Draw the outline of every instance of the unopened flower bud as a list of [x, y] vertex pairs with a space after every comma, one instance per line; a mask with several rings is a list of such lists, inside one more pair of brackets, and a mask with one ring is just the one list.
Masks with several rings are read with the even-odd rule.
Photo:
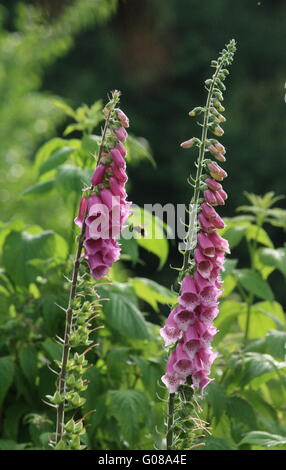
[[214, 127], [213, 132], [214, 134], [218, 136], [222, 136], [224, 133], [223, 128], [222, 130], [221, 126], [218, 125]]
[[183, 148], [187, 148], [185, 149], [191, 148], [194, 144], [194, 139], [192, 139], [194, 138], [190, 139], [180, 144], [180, 146]]
[[208, 168], [212, 177], [216, 180], [220, 181], [227, 177], [227, 173], [221, 167], [215, 163], [208, 163]]

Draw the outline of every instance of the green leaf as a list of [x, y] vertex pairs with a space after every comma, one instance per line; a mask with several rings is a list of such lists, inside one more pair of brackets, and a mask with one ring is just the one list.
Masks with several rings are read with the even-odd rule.
[[214, 346], [219, 345], [224, 336], [229, 333], [232, 327], [237, 325], [236, 320], [241, 313], [246, 311], [246, 305], [243, 303], [235, 301], [224, 301], [220, 307], [220, 311], [218, 316], [215, 320], [215, 325], [219, 331], [215, 336], [213, 342]]
[[[274, 329], [278, 327], [283, 328], [285, 324], [285, 318], [283, 310], [280, 304], [276, 302], [269, 302], [260, 302], [253, 305], [250, 310], [249, 338], [257, 338], [264, 337], [269, 330]], [[246, 312], [242, 312], [239, 316], [238, 319], [241, 331], [245, 331], [247, 319], [247, 315]]]
[[168, 289], [153, 281], [149, 279], [145, 278], [134, 278], [130, 280], [135, 290], [137, 296], [142, 299], [148, 303], [153, 307], [155, 311], [158, 311], [158, 302], [164, 304], [173, 304], [177, 302], [177, 296]]
[[138, 245], [134, 239], [134, 238], [129, 239], [126, 237], [124, 237], [124, 231], [125, 233], [129, 232], [129, 230], [127, 226], [122, 232], [120, 240], [121, 250], [121, 255], [127, 255], [129, 259], [133, 262], [133, 264], [137, 263], [139, 260], [139, 252]]
[[27, 286], [34, 281], [39, 273], [37, 267], [30, 263], [31, 260], [40, 259], [45, 260], [51, 258], [55, 261], [65, 259], [67, 254], [67, 245], [64, 239], [52, 231], [43, 231], [34, 234], [26, 231], [22, 232], [16, 232], [12, 231], [6, 239], [3, 250], [3, 263], [6, 270], [16, 284], [23, 286]]
[[245, 399], [238, 396], [232, 396], [227, 398], [227, 412], [229, 417], [233, 418], [236, 423], [240, 422], [252, 428], [256, 426], [256, 416], [252, 406]]
[[[128, 349], [124, 347], [113, 347], [115, 348], [110, 348], [106, 356], [106, 363], [108, 370], [109, 377], [111, 382], [120, 382], [123, 373], [126, 366], [128, 355]], [[113, 386], [112, 388], [117, 388]]]
[[234, 372], [235, 381], [239, 383], [241, 387], [243, 387], [251, 382], [253, 388], [259, 387], [262, 383], [266, 382], [274, 377], [279, 377], [279, 371], [286, 368], [286, 362], [280, 362], [276, 361], [273, 357], [268, 354], [262, 354], [254, 352], [250, 352], [245, 354], [243, 358], [239, 358], [234, 364], [235, 368], [233, 374]]
[[284, 360], [285, 356], [286, 346], [286, 331], [281, 331], [273, 330], [268, 332], [265, 336], [259, 340], [250, 343], [247, 348], [247, 351], [254, 351], [269, 354], [274, 357], [280, 360]]
[[29, 409], [26, 404], [22, 402], [23, 403], [16, 403], [10, 406], [9, 408], [5, 409], [4, 430], [3, 434], [6, 439], [17, 440], [19, 426], [22, 416], [28, 413]]
[[38, 366], [37, 351], [35, 347], [31, 345], [27, 345], [22, 349], [21, 350], [19, 355], [20, 365], [25, 377], [31, 383], [29, 384], [35, 385], [35, 381], [38, 374]]
[[48, 193], [54, 189], [55, 180], [51, 179], [45, 181], [36, 183], [36, 184], [29, 187], [20, 195], [24, 197], [29, 196], [34, 196], [43, 195]]
[[85, 135], [82, 139], [82, 149], [86, 152], [87, 152], [91, 155], [97, 154], [97, 153], [99, 149], [99, 145], [101, 138], [102, 137], [98, 138], [100, 137], [93, 135]]
[[136, 339], [148, 339], [150, 335], [149, 334], [148, 328], [144, 318], [136, 305], [128, 294], [128, 290], [126, 290], [126, 286], [117, 284], [116, 289], [114, 285], [112, 290], [108, 290], [107, 296], [110, 300], [104, 303], [104, 311], [106, 323], [124, 336]]
[[21, 450], [25, 449], [26, 445], [27, 444], [18, 444], [17, 442], [10, 440], [6, 440], [0, 439], [0, 450]]
[[227, 276], [223, 278], [223, 292], [221, 298], [224, 298], [229, 296], [229, 295], [233, 290], [236, 287], [237, 283], [235, 277], [231, 275], [227, 275]]
[[218, 383], [210, 383], [208, 387], [207, 386], [206, 399], [209, 404], [210, 404], [213, 414], [213, 415], [216, 420], [216, 422], [220, 422], [219, 421], [225, 408], [227, 403], [226, 400], [225, 389]]
[[46, 352], [51, 360], [60, 360], [62, 355], [62, 346], [49, 338], [42, 342], [42, 346], [43, 348]]
[[223, 233], [223, 237], [227, 239], [229, 243], [229, 245], [231, 249], [238, 245], [246, 233], [247, 225], [238, 225], [229, 227], [227, 227], [225, 231]]
[[40, 148], [36, 154], [35, 159], [35, 167], [38, 174], [39, 169], [49, 157], [50, 155], [60, 148], [66, 146], [67, 142], [67, 141], [61, 138], [53, 138], [47, 142], [41, 147]]
[[203, 441], [205, 445], [200, 448], [202, 450], [233, 450], [235, 449], [231, 443], [225, 439], [224, 438], [206, 437]]
[[286, 436], [283, 436], [275, 434], [271, 434], [267, 432], [259, 431], [252, 431], [248, 433], [247, 433], [242, 440], [241, 439], [240, 445], [245, 444], [249, 444], [258, 445], [262, 447], [270, 448], [271, 447], [275, 447], [283, 445], [286, 445]]
[[126, 144], [127, 148], [127, 160], [132, 164], [136, 165], [142, 160], [146, 159], [150, 161], [153, 166], [156, 167], [156, 164], [151, 152], [148, 142], [143, 138], [137, 138], [129, 134], [127, 140]]
[[60, 148], [50, 155], [46, 161], [42, 164], [39, 170], [39, 174], [42, 175], [45, 173], [50, 171], [63, 164], [70, 155], [74, 152], [74, 147], [65, 146]]
[[71, 192], [75, 192], [80, 194], [84, 185], [88, 182], [89, 173], [76, 166], [72, 165], [61, 165], [58, 169], [56, 176], [56, 185], [62, 194], [65, 198], [69, 196]]
[[9, 389], [13, 382], [14, 372], [14, 363], [12, 359], [8, 356], [5, 356], [0, 358], [0, 385], [1, 383], [0, 390], [0, 407], [1, 407], [4, 400]]
[[108, 408], [109, 415], [115, 417], [119, 424], [123, 438], [128, 442], [131, 448], [136, 439], [137, 435], [139, 431], [141, 422], [146, 422], [150, 409], [149, 401], [143, 391], [139, 390], [125, 390], [123, 391], [110, 391], [109, 396], [110, 402]]
[[246, 236], [247, 240], [255, 240], [260, 243], [271, 248], [273, 247], [273, 244], [267, 233], [263, 228], [256, 225], [250, 224], [247, 228], [246, 232]]
[[285, 277], [286, 277], [286, 248], [281, 248], [275, 249], [265, 248], [267, 249], [262, 249], [260, 252], [260, 259], [262, 263], [268, 266], [273, 266], [280, 270]]
[[60, 109], [64, 111], [65, 114], [74, 119], [75, 119], [76, 114], [74, 110], [66, 103], [63, 101], [57, 100], [53, 100], [53, 104]]
[[274, 296], [270, 286], [258, 273], [250, 269], [242, 269], [238, 270], [234, 270], [233, 273], [239, 283], [248, 291], [260, 298], [271, 301], [274, 300]]
[[265, 345], [266, 347], [265, 352], [281, 360], [284, 360], [285, 356], [286, 340], [286, 332], [284, 331], [277, 331], [273, 330], [275, 331], [269, 331], [266, 336], [265, 339]]
[[164, 222], [158, 217], [153, 215], [148, 211], [143, 209], [137, 206], [134, 208], [132, 208], [132, 213], [129, 219], [129, 224], [135, 227], [142, 227], [144, 230], [144, 234], [142, 235], [135, 230], [134, 233], [134, 237], [137, 241], [138, 245], [157, 256], [160, 260], [159, 270], [161, 269], [165, 263], [167, 259], [169, 250], [168, 242], [165, 236]]
[[158, 391], [158, 384], [159, 380], [163, 373], [163, 368], [161, 363], [156, 360], [148, 359], [141, 357], [133, 357], [134, 361], [137, 363], [139, 368], [141, 372], [141, 376], [143, 384], [146, 389], [150, 394], [152, 398], [155, 396]]

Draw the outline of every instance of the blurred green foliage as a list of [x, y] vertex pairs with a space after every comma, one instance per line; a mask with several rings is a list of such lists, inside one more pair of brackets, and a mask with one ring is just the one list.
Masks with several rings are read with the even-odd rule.
[[[66, 305], [68, 286], [62, 277], [69, 272], [74, 239], [73, 221], [83, 180], [88, 177], [93, 161], [91, 155], [97, 148], [97, 138], [81, 138], [82, 125], [92, 116], [94, 127], [99, 125], [100, 103], [91, 109], [81, 103], [92, 103], [112, 88], [122, 88], [124, 104], [131, 118], [132, 132], [147, 137], [156, 156], [157, 170], [149, 166], [153, 159], [145, 140], [129, 139], [130, 163], [141, 162], [142, 158], [151, 161], [130, 168], [129, 192], [136, 203], [159, 202], [186, 202], [188, 197], [186, 177], [192, 164], [186, 152], [181, 152], [177, 143], [193, 135], [187, 116], [188, 110], [202, 101], [200, 84], [205, 77], [205, 65], [229, 38], [236, 37], [239, 48], [229, 86], [232, 90], [227, 99], [226, 145], [229, 149], [227, 167], [230, 177], [226, 184], [229, 194], [228, 215], [232, 215], [235, 207], [243, 202], [242, 191], [268, 193], [263, 197], [248, 195], [250, 205], [241, 208], [238, 216], [228, 218], [224, 236], [229, 239], [235, 258], [228, 261], [215, 347], [220, 353], [213, 370], [215, 381], [209, 387], [202, 417], [210, 422], [213, 435], [206, 440], [205, 449], [237, 449], [284, 448], [286, 431], [285, 408], [285, 316], [283, 308], [285, 277], [285, 209], [271, 206], [273, 194], [284, 192], [285, 167], [284, 96], [286, 75], [282, 59], [286, 7], [284, 2], [215, 0], [203, 2], [192, 0], [120, 1], [116, 16], [107, 24], [118, 2], [107, 0], [79, 0], [72, 2], [1, 2], [0, 60], [1, 156], [0, 160], [2, 221], [0, 228], [1, 269], [0, 274], [0, 377], [1, 449], [47, 448], [50, 434], [54, 429], [54, 412], [43, 403], [43, 397], [54, 392], [54, 377], [48, 366], [59, 357], [59, 347], [53, 338], [63, 330], [64, 317], [58, 305]], [[124, 244], [122, 260], [112, 270], [113, 286], [101, 288], [111, 300], [103, 309], [103, 320], [107, 327], [93, 337], [101, 346], [88, 354], [91, 367], [88, 374], [89, 385], [84, 412], [89, 425], [86, 443], [89, 448], [163, 448], [165, 404], [155, 394], [166, 395], [157, 383], [164, 367], [164, 356], [158, 331], [162, 318], [158, 316], [159, 307], [168, 309], [174, 300], [171, 292], [160, 284], [171, 285], [174, 274], [168, 267], [156, 274], [158, 262], [163, 266], [168, 256], [167, 240], [139, 240]], [[67, 103], [80, 108], [75, 128], [67, 127], [66, 138], [58, 137], [75, 116]], [[177, 251], [172, 249], [169, 261], [177, 266]]]

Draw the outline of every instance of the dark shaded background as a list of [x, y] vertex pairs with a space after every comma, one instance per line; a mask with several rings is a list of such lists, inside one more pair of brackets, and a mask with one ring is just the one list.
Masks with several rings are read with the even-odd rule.
[[[138, 204], [150, 203], [185, 202], [190, 198], [190, 188], [185, 181], [195, 157], [191, 150], [183, 152], [178, 145], [181, 141], [196, 135], [200, 130], [188, 116], [188, 112], [192, 107], [203, 104], [205, 97], [203, 82], [210, 74], [209, 63], [232, 37], [238, 42], [238, 49], [230, 75], [227, 80], [227, 91], [225, 95], [226, 118], [225, 135], [222, 140], [228, 151], [225, 167], [229, 174], [224, 186], [229, 194], [228, 204], [223, 210], [224, 216], [233, 216], [236, 207], [244, 202], [243, 191], [259, 193], [274, 191], [279, 194], [285, 193], [286, 159], [285, 117], [286, 105], [284, 98], [286, 77], [285, 56], [286, 31], [286, 1], [219, 0], [120, 0], [117, 14], [107, 24], [88, 29], [77, 35], [73, 48], [65, 57], [57, 61], [45, 71], [42, 89], [61, 96], [74, 106], [84, 103], [90, 104], [100, 97], [104, 97], [110, 89], [118, 88], [123, 91], [122, 106], [130, 117], [132, 133], [148, 138], [158, 166], [155, 171], [147, 162], [129, 170], [131, 185], [131, 199]], [[68, 1], [53, 0], [34, 0], [34, 4], [42, 7], [48, 21], [53, 21]], [[164, 272], [156, 274], [165, 283], [170, 283], [173, 275], [167, 267]], [[150, 254], [150, 264], [142, 269], [141, 275], [156, 269], [156, 262]], [[272, 235], [276, 244], [281, 245], [284, 239], [275, 230]], [[179, 259], [174, 248], [170, 261], [177, 266]], [[12, 11], [14, 3], [5, 1], [5, 5]]]

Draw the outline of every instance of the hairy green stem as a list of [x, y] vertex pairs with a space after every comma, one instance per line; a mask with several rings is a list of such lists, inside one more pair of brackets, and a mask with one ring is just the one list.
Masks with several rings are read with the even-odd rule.
[[[66, 318], [63, 349], [61, 364], [61, 368], [59, 376], [59, 381], [58, 390], [62, 397], [65, 395], [66, 385], [66, 374], [67, 364], [69, 356], [70, 346], [70, 335], [72, 327], [73, 311], [72, 304], [76, 294], [77, 285], [79, 269], [80, 265], [80, 261], [83, 245], [85, 234], [86, 225], [84, 220], [78, 242], [77, 251], [74, 263], [71, 287], [70, 291], [68, 307], [66, 311]], [[56, 443], [60, 442], [63, 436], [64, 429], [64, 425], [65, 399], [58, 405], [57, 410], [56, 440]]]
[[[198, 156], [197, 163], [197, 169], [195, 183], [194, 194], [191, 203], [193, 208], [196, 214], [198, 205], [200, 193], [201, 175], [202, 175], [204, 159], [205, 149], [208, 130], [210, 107], [212, 97], [215, 84], [215, 80], [224, 64], [223, 60], [218, 66], [213, 76], [212, 82], [208, 92], [205, 110], [204, 114], [204, 118], [201, 139], [201, 143]], [[187, 270], [188, 270], [189, 266], [189, 261], [195, 234], [196, 224], [196, 218], [195, 220], [191, 217], [187, 238], [187, 248], [184, 254], [182, 270], [182, 277]]]
[[[73, 267], [73, 271], [68, 305], [66, 313], [65, 331], [63, 341], [63, 349], [58, 384], [58, 391], [63, 398], [61, 402], [57, 407], [56, 439], [56, 444], [60, 442], [63, 438], [64, 432], [65, 403], [66, 379], [67, 365], [69, 357], [70, 347], [70, 337], [73, 319], [73, 308], [72, 304], [76, 294], [79, 270], [83, 245], [85, 237], [86, 224], [85, 220], [86, 218], [86, 214], [84, 214], [84, 218], [80, 235], [79, 234], [77, 249]], [[113, 108], [113, 106], [109, 111], [104, 127], [96, 165], [97, 166], [100, 160], [108, 126]], [[116, 105], [116, 101], [114, 105]]]
[[173, 437], [174, 433], [173, 429], [174, 421], [174, 413], [175, 399], [175, 395], [176, 394], [173, 393], [169, 394], [168, 405], [168, 413], [167, 426], [166, 445], [166, 449], [168, 450], [172, 450], [173, 444]]

